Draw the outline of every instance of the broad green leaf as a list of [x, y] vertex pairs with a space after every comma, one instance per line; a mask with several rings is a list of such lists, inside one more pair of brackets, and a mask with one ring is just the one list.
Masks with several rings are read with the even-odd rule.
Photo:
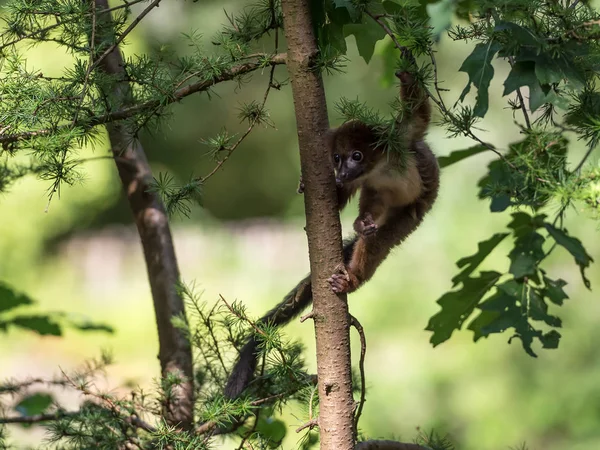
[[504, 89], [503, 96], [507, 95], [524, 86], [529, 87], [529, 108], [531, 111], [535, 111], [546, 102], [546, 95], [535, 73], [535, 63], [529, 61], [515, 62], [509, 74], [504, 83]]
[[114, 329], [110, 326], [106, 324], [98, 323], [93, 322], [89, 320], [82, 321], [70, 321], [70, 325], [77, 329], [81, 331], [101, 331], [109, 333], [114, 333]]
[[515, 338], [520, 339], [524, 349], [531, 357], [537, 357], [532, 348], [533, 340], [538, 339], [544, 348], [557, 348], [560, 334], [554, 331], [544, 334], [533, 326], [530, 321], [535, 320], [542, 321], [551, 327], [561, 327], [560, 319], [547, 313], [548, 307], [540, 291], [536, 288], [517, 280], [511, 279], [497, 286], [496, 293], [477, 306], [481, 311], [477, 317], [469, 324], [468, 329], [473, 331], [475, 341], [495, 333], [502, 333], [511, 328], [515, 330], [515, 334], [509, 339], [509, 343]]
[[511, 37], [517, 42], [524, 46], [529, 47], [538, 47], [543, 41], [529, 29], [521, 26], [512, 22], [506, 21], [498, 21], [494, 29], [495, 32], [502, 31], [508, 31]]
[[286, 436], [287, 430], [286, 424], [281, 420], [270, 417], [263, 418], [259, 416], [259, 418], [256, 430], [262, 437], [268, 441], [269, 448], [280, 448], [281, 443], [285, 436]]
[[545, 276], [543, 278], [544, 282], [543, 295], [549, 299], [553, 303], [557, 305], [562, 305], [564, 300], [568, 299], [568, 295], [564, 292], [563, 288], [567, 283], [563, 279], [553, 280]]
[[545, 322], [548, 325], [554, 327], [561, 327], [562, 323], [559, 318], [548, 314], [548, 307], [543, 298], [537, 291], [536, 289], [529, 287], [527, 290], [527, 309], [528, 315], [531, 319]]
[[51, 394], [43, 393], [36, 393], [27, 396], [20, 401], [14, 408], [17, 412], [23, 416], [32, 416], [44, 413], [52, 404], [54, 400]]
[[544, 334], [540, 337], [540, 341], [541, 341], [544, 348], [553, 349], [558, 348], [559, 343], [561, 335], [557, 330], [552, 330]]
[[476, 45], [472, 53], [468, 56], [460, 67], [459, 71], [466, 72], [469, 76], [469, 81], [459, 98], [461, 103], [470, 91], [471, 83], [478, 89], [475, 107], [473, 111], [475, 117], [484, 117], [488, 109], [489, 103], [488, 89], [494, 74], [494, 70], [491, 63], [495, 55], [502, 46], [494, 41], [491, 41], [485, 44], [481, 43]]
[[386, 36], [385, 31], [374, 21], [367, 17], [363, 17], [361, 24], [350, 24], [344, 25], [344, 35], [346, 36], [354, 35], [359, 54], [365, 61], [368, 65], [373, 54], [376, 43]]
[[41, 335], [46, 335], [61, 336], [62, 332], [61, 327], [48, 316], [36, 315], [31, 315], [29, 316], [19, 316], [10, 320], [11, 324], [16, 326], [36, 332]]
[[430, 3], [425, 7], [430, 18], [429, 23], [432, 28], [432, 34], [437, 42], [443, 32], [450, 27], [454, 15], [455, 5], [455, 0], [441, 0], [435, 3]]
[[546, 222], [545, 227], [548, 232], [554, 239], [556, 243], [566, 249], [575, 259], [576, 264], [580, 267], [581, 275], [585, 286], [589, 289], [590, 287], [590, 282], [586, 277], [584, 272], [587, 267], [593, 262], [593, 258], [587, 253], [580, 240], [567, 234], [567, 230], [561, 230]]
[[537, 267], [537, 263], [534, 257], [526, 253], [517, 253], [511, 259], [511, 264], [509, 270], [510, 273], [514, 275], [515, 278], [521, 278], [535, 274]]
[[543, 245], [545, 241], [544, 237], [535, 231], [536, 228], [531, 228], [527, 233], [516, 234], [515, 246], [509, 254], [511, 262], [509, 271], [517, 279], [534, 276], [537, 272], [537, 268], [542, 259], [546, 256], [543, 249]]
[[496, 233], [490, 239], [478, 243], [478, 249], [476, 253], [467, 257], [462, 258], [456, 263], [459, 268], [464, 268], [461, 272], [452, 279], [453, 287], [459, 283], [465, 281], [481, 263], [497, 246], [509, 233]]
[[442, 156], [437, 158], [440, 168], [444, 168], [449, 166], [462, 160], [474, 155], [484, 152], [489, 149], [482, 145], [477, 145], [463, 150], [454, 151], [447, 156]]
[[34, 302], [31, 298], [22, 293], [18, 293], [10, 287], [4, 283], [0, 283], [0, 313], [20, 306], [33, 304]]
[[349, 21], [344, 23], [354, 22], [358, 22], [361, 16], [360, 11], [356, 7], [352, 0], [333, 0], [334, 12], [339, 13], [344, 10], [348, 17]]
[[450, 338], [454, 330], [460, 329], [465, 320], [470, 316], [485, 294], [493, 287], [500, 277], [500, 273], [490, 271], [481, 273], [478, 278], [468, 278], [463, 281], [463, 287], [457, 291], [449, 292], [443, 295], [437, 302], [441, 307], [441, 311], [434, 315], [430, 320], [426, 329], [433, 332], [430, 341], [435, 347]]
[[320, 36], [320, 42], [323, 48], [330, 46], [337, 53], [342, 55], [347, 53], [347, 49], [346, 42], [343, 30], [343, 26], [333, 22], [327, 24], [321, 29]]
[[490, 212], [502, 212], [506, 210], [512, 204], [509, 196], [504, 194], [500, 194], [500, 195], [492, 197], [490, 205]]

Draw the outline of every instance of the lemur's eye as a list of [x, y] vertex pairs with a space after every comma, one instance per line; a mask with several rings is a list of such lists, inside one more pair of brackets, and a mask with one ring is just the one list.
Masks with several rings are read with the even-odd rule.
[[352, 155], [352, 159], [355, 161], [361, 161], [363, 158], [363, 154], [361, 152], [357, 151], [354, 151]]
[[335, 163], [339, 163], [340, 161], [340, 155], [338, 154], [334, 154], [333, 157]]

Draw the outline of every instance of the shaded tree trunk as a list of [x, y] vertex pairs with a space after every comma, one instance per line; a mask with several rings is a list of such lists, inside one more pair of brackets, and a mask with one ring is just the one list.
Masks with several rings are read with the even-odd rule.
[[288, 68], [291, 79], [297, 125], [304, 190], [313, 300], [313, 311], [317, 348], [317, 365], [319, 389], [319, 414], [318, 423], [320, 430], [321, 448], [331, 450], [349, 450], [354, 448], [353, 412], [354, 404], [352, 393], [349, 333], [349, 318], [346, 295], [335, 295], [326, 280], [343, 261], [341, 231], [333, 171], [325, 145], [324, 134], [328, 128], [327, 108], [321, 76], [311, 65], [319, 52], [313, 30], [309, 0], [283, 0], [284, 27], [288, 45]]
[[[175, 287], [179, 279], [179, 271], [167, 215], [163, 204], [158, 195], [147, 191], [153, 179], [151, 169], [142, 146], [124, 123], [114, 122], [106, 125], [112, 151], [121, 181], [138, 230], [143, 249], [152, 294], [159, 340], [159, 358], [163, 377], [172, 374], [182, 378], [181, 383], [175, 383], [171, 395], [164, 403], [164, 416], [169, 424], [187, 428], [191, 427], [193, 420], [193, 378], [192, 357], [190, 344], [184, 332], [173, 325], [171, 319], [178, 316], [185, 317], [184, 304]], [[108, 74], [125, 75], [123, 59], [118, 46], [100, 62], [98, 68]], [[114, 82], [112, 96], [126, 98], [131, 97], [131, 89], [127, 82]], [[94, 0], [96, 10], [108, 9], [108, 0]], [[107, 28], [107, 24], [99, 23], [96, 31]], [[110, 14], [102, 14], [103, 20], [110, 20]], [[96, 33], [96, 42], [102, 42], [102, 37]]]

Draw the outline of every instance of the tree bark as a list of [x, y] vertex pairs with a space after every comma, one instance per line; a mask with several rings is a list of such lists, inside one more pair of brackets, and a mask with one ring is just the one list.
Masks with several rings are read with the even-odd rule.
[[[185, 317], [184, 302], [177, 292], [176, 285], [179, 280], [179, 271], [167, 215], [163, 204], [158, 195], [147, 191], [153, 179], [151, 169], [142, 146], [123, 123], [115, 122], [106, 125], [113, 154], [119, 157], [114, 160], [134, 218], [142, 244], [152, 294], [159, 340], [159, 358], [163, 378], [172, 373], [183, 378], [183, 382], [175, 385], [171, 397], [164, 403], [164, 415], [168, 424], [188, 429], [193, 425], [193, 378], [191, 345], [184, 332], [173, 325], [171, 319], [177, 316]], [[124, 63], [120, 51], [118, 46], [99, 63], [99, 69], [109, 74], [124, 74]], [[131, 95], [131, 88], [127, 82], [115, 82], [112, 95], [128, 99]], [[95, 0], [96, 10], [109, 8], [107, 0]], [[110, 15], [102, 15], [110, 20]]]
[[320, 430], [321, 449], [334, 450], [352, 450], [354, 446], [353, 416], [354, 404], [352, 393], [349, 327], [350, 323], [346, 295], [335, 295], [326, 281], [343, 261], [341, 231], [333, 171], [324, 139], [324, 134], [328, 128], [327, 108], [321, 76], [311, 65], [318, 53], [311, 19], [310, 0], [283, 0], [284, 27], [288, 46], [288, 69], [290, 74], [297, 124], [302, 175], [305, 186], [304, 190], [313, 300], [313, 314], [316, 338], [319, 393], [319, 412], [318, 423]]

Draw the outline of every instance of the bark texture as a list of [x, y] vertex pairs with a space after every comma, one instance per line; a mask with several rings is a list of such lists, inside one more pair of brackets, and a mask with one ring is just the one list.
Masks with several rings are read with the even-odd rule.
[[350, 319], [345, 295], [337, 296], [332, 292], [327, 279], [343, 261], [341, 231], [333, 170], [323, 136], [329, 126], [324, 90], [320, 74], [311, 67], [318, 52], [311, 19], [310, 0], [283, 0], [284, 27], [288, 46], [288, 69], [290, 74], [298, 133], [304, 192], [313, 299], [313, 307], [317, 352], [317, 365], [320, 403], [318, 423], [320, 430], [321, 449], [332, 450], [354, 450], [353, 410], [354, 404], [352, 395], [349, 332]]
[[[170, 373], [175, 373], [184, 378], [184, 382], [175, 387], [173, 394], [164, 405], [164, 416], [169, 424], [187, 429], [191, 427], [193, 420], [193, 386], [192, 357], [190, 344], [184, 332], [174, 327], [170, 320], [176, 316], [185, 316], [184, 304], [176, 289], [176, 284], [179, 280], [179, 271], [167, 215], [163, 204], [157, 194], [147, 192], [153, 179], [151, 169], [142, 146], [125, 125], [115, 122], [106, 125], [109, 137], [112, 153], [116, 156], [115, 161], [122, 184], [140, 236], [152, 294], [159, 340], [159, 358], [163, 377]], [[109, 74], [124, 74], [123, 57], [117, 47], [101, 61], [98, 68]], [[131, 97], [131, 87], [125, 82], [116, 82], [110, 95], [123, 98]], [[107, 0], [95, 0], [96, 10], [109, 8]], [[97, 36], [97, 42], [101, 42], [101, 36]], [[107, 14], [101, 17], [111, 16]]]

